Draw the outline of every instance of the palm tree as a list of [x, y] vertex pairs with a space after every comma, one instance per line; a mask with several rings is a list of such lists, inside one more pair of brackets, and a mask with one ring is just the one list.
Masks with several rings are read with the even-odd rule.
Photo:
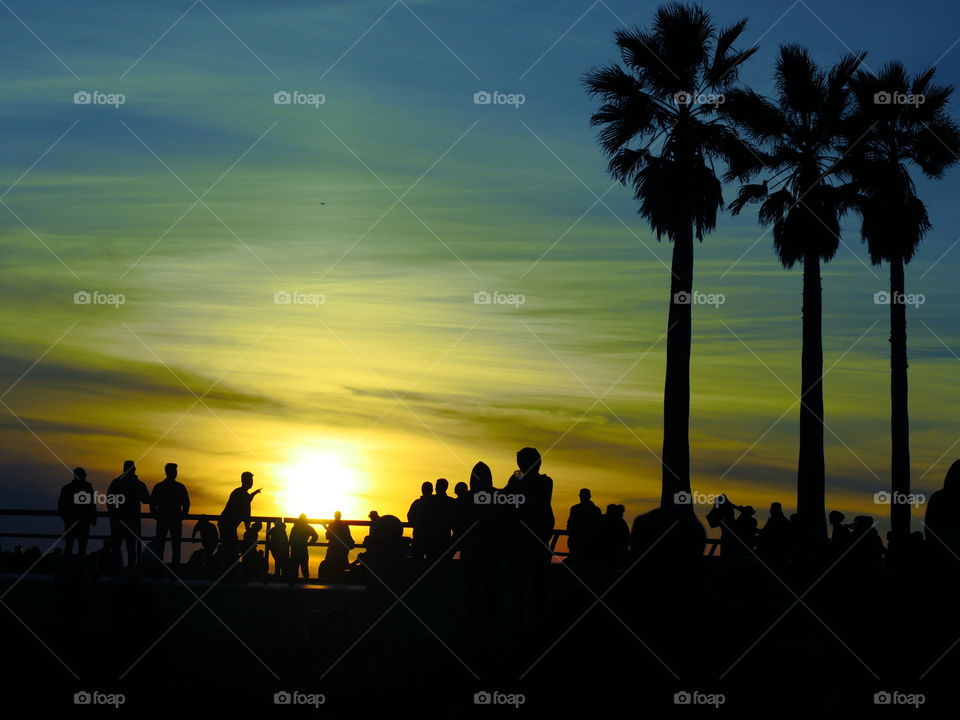
[[814, 540], [826, 538], [824, 496], [825, 490], [821, 263], [831, 260], [839, 246], [840, 218], [849, 207], [850, 190], [844, 180], [839, 162], [844, 142], [843, 128], [851, 106], [849, 83], [865, 54], [848, 55], [827, 72], [816, 65], [805, 48], [797, 45], [782, 45], [774, 73], [777, 96], [773, 102], [750, 90], [733, 90], [720, 110], [755, 148], [743, 165], [731, 166], [724, 179], [745, 181], [765, 174], [762, 184], [743, 184], [730, 210], [737, 215], [747, 203], [760, 202], [759, 219], [763, 226], [772, 224], [774, 250], [785, 268], [803, 265], [800, 435], [797, 480], [797, 511], [800, 522]]
[[913, 258], [924, 235], [931, 227], [925, 206], [916, 193], [907, 165], [915, 165], [928, 178], [941, 178], [948, 168], [956, 163], [960, 152], [960, 128], [945, 112], [953, 87], [933, 83], [933, 68], [911, 78], [899, 61], [884, 66], [878, 74], [859, 71], [851, 84], [857, 106], [850, 120], [845, 161], [857, 193], [856, 209], [862, 217], [861, 233], [873, 264], [889, 263], [890, 275], [889, 293], [891, 361], [891, 488], [894, 499], [891, 503], [891, 529], [904, 537], [910, 532], [910, 504], [896, 501], [910, 493], [910, 475], [905, 274], [905, 266]]
[[673, 242], [664, 398], [664, 422], [661, 507], [673, 507], [678, 492], [690, 492], [689, 408], [694, 236], [699, 240], [715, 228], [717, 212], [723, 205], [721, 187], [712, 163], [745, 151], [727, 125], [718, 120], [717, 99], [735, 81], [740, 67], [757, 49], [739, 51], [731, 47], [745, 28], [746, 19], [718, 31], [702, 7], [672, 3], [657, 10], [651, 31], [637, 29], [616, 31], [615, 40], [622, 63], [593, 69], [585, 77], [587, 92], [603, 101], [590, 123], [600, 128], [598, 143], [609, 160], [608, 170], [614, 179], [632, 186], [640, 211], [660, 240], [664, 235]]

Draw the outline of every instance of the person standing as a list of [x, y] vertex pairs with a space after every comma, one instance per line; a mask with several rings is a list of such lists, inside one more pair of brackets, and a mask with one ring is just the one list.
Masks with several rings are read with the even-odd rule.
[[239, 543], [237, 531], [240, 524], [244, 523], [244, 529], [248, 530], [250, 526], [252, 500], [261, 490], [250, 491], [254, 480], [253, 473], [246, 471], [241, 474], [241, 485], [232, 491], [220, 516], [218, 523], [223, 555], [227, 562], [235, 561], [238, 553]]
[[266, 534], [266, 543], [270, 553], [274, 561], [275, 571], [274, 573], [276, 577], [285, 577], [289, 574], [290, 556], [290, 546], [285, 524], [282, 520], [278, 520], [273, 526], [269, 528]]
[[68, 557], [72, 553], [74, 542], [76, 542], [78, 554], [82, 556], [86, 554], [87, 545], [90, 527], [96, 523], [97, 515], [93, 487], [86, 479], [86, 472], [84, 468], [78, 467], [73, 470], [73, 477], [71, 481], [62, 487], [58, 500], [58, 512], [64, 524], [65, 553]]
[[292, 574], [291, 579], [297, 579], [301, 572], [304, 579], [309, 578], [309, 552], [308, 547], [311, 542], [315, 542], [319, 539], [319, 535], [313, 527], [307, 523], [307, 517], [303, 512], [293, 524], [289, 536], [291, 554]]
[[128, 460], [123, 463], [122, 473], [112, 481], [108, 488], [108, 512], [110, 523], [110, 532], [115, 554], [115, 567], [123, 567], [122, 546], [126, 546], [128, 568], [138, 567], [140, 563], [142, 538], [141, 529], [141, 506], [150, 504], [150, 496], [146, 485], [138, 478], [134, 461]]
[[165, 479], [155, 485], [150, 496], [150, 510], [156, 522], [156, 553], [162, 562], [166, 536], [170, 535], [172, 554], [172, 566], [176, 571], [180, 566], [180, 548], [183, 520], [189, 513], [190, 503], [188, 491], [184, 485], [177, 481], [178, 467], [176, 463], [166, 463], [165, 468]]

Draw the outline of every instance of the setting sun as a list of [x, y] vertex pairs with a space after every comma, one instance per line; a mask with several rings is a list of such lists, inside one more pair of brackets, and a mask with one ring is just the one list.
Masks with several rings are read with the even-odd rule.
[[291, 462], [281, 467], [278, 473], [284, 483], [281, 510], [289, 516], [304, 513], [313, 518], [328, 518], [333, 516], [334, 511], [339, 510], [347, 517], [353, 517], [357, 494], [362, 482], [362, 473], [337, 450], [310, 450], [302, 453]]

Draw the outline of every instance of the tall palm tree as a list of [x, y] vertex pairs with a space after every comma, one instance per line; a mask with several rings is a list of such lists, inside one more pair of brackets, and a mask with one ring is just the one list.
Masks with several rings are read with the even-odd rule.
[[844, 141], [843, 128], [851, 107], [849, 83], [865, 54], [849, 54], [828, 71], [818, 67], [805, 48], [797, 45], [781, 46], [775, 70], [776, 99], [771, 101], [751, 90], [731, 90], [721, 111], [755, 148], [745, 163], [730, 168], [724, 179], [745, 181], [763, 174], [762, 184], [743, 184], [730, 210], [737, 215], [747, 203], [760, 202], [759, 219], [763, 226], [772, 224], [774, 250], [785, 268], [803, 265], [800, 433], [797, 478], [797, 517], [812, 539], [824, 539], [826, 534], [824, 498], [825, 490], [821, 264], [831, 260], [839, 247], [840, 218], [849, 207], [850, 189], [844, 181], [840, 160]]
[[928, 178], [940, 178], [950, 166], [956, 164], [960, 150], [960, 128], [945, 112], [953, 87], [933, 83], [933, 67], [911, 78], [900, 62], [890, 62], [878, 73], [858, 72], [851, 85], [857, 105], [850, 121], [844, 162], [857, 192], [856, 208], [862, 217], [861, 233], [873, 264], [889, 263], [890, 277], [889, 293], [891, 361], [891, 490], [895, 500], [891, 504], [891, 528], [903, 537], [910, 532], [910, 504], [895, 501], [910, 493], [910, 447], [909, 438], [905, 266], [913, 258], [924, 235], [931, 227], [925, 205], [917, 195], [908, 167], [913, 164]]
[[734, 83], [740, 67], [757, 49], [738, 51], [732, 47], [746, 26], [746, 19], [718, 31], [707, 12], [697, 6], [674, 3], [658, 8], [650, 31], [637, 29], [616, 31], [615, 40], [622, 62], [591, 70], [584, 79], [588, 92], [603, 101], [590, 123], [601, 128], [597, 141], [609, 160], [609, 172], [614, 179], [632, 186], [640, 211], [660, 240], [664, 235], [673, 243], [664, 394], [664, 420], [661, 507], [673, 507], [678, 492], [690, 492], [689, 408], [694, 236], [699, 240], [715, 228], [717, 212], [723, 206], [721, 186], [712, 163], [744, 150], [729, 127], [718, 119], [716, 98]]

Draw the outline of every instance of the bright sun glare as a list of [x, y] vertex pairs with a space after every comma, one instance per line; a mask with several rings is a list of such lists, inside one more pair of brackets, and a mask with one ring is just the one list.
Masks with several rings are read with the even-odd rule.
[[282, 466], [279, 473], [284, 483], [283, 512], [289, 516], [304, 513], [313, 518], [330, 518], [336, 510], [342, 511], [345, 518], [350, 518], [360, 481], [360, 473], [336, 451], [311, 451]]

